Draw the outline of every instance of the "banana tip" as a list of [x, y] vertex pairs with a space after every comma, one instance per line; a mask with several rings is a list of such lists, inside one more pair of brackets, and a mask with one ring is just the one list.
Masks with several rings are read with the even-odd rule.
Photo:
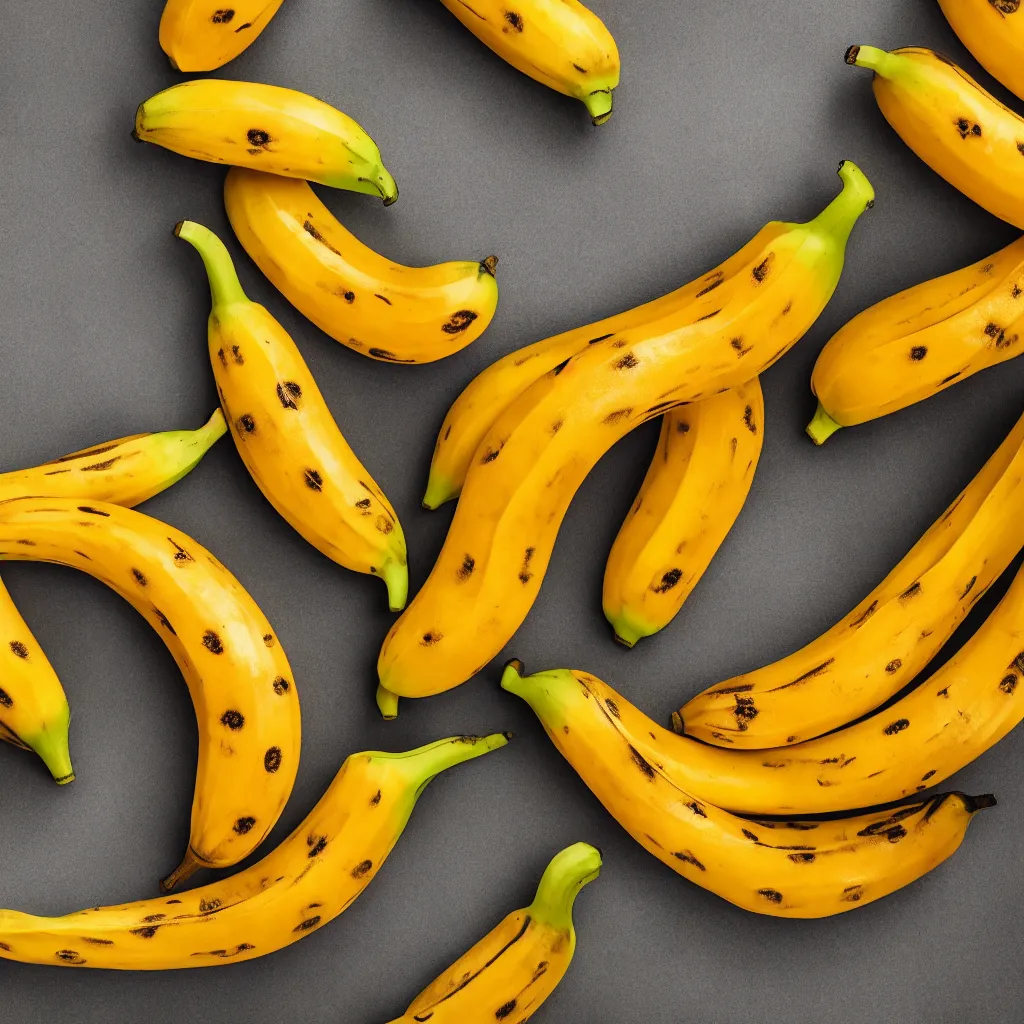
[[54, 780], [58, 786], [65, 786], [75, 781], [75, 776], [74, 771], [61, 777], [55, 777]]
[[860, 53], [860, 45], [853, 45], [848, 48], [845, 54], [845, 63], [854, 67], [857, 63], [857, 60]]
[[382, 717], [386, 721], [394, 721], [398, 716], [399, 696], [381, 685], [379, 685], [376, 694], [376, 701]]
[[490, 255], [480, 262], [481, 268], [493, 277], [496, 277], [496, 271], [499, 260], [498, 255]]
[[173, 229], [172, 233], [175, 238], [179, 238], [183, 229], [184, 229], [185, 221], [183, 220], [176, 223]]
[[971, 813], [974, 813], [982, 809], [995, 806], [997, 805], [997, 798], [992, 794], [985, 794], [966, 798], [966, 802]]

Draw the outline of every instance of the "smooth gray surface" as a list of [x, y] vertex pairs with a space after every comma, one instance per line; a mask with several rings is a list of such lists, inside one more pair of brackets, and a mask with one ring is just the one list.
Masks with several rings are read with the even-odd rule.
[[[837, 297], [808, 338], [765, 378], [768, 444], [746, 512], [677, 623], [632, 653], [615, 647], [599, 609], [604, 557], [643, 473], [657, 433], [653, 424], [622, 442], [588, 479], [568, 515], [540, 601], [510, 649], [534, 668], [570, 665], [598, 672], [659, 719], [702, 686], [783, 655], [829, 626], [881, 578], [982, 463], [1020, 414], [1024, 361], [1004, 365], [900, 415], [840, 435], [818, 452], [801, 433], [813, 407], [806, 383], [818, 349], [847, 318], [891, 292], [987, 255], [1016, 235], [927, 171], [886, 126], [872, 101], [868, 74], [842, 64], [849, 43], [936, 45], [979, 73], [930, 0], [594, 2], [619, 41], [625, 70], [612, 122], [593, 131], [582, 108], [523, 78], [475, 41], [435, 0], [289, 0], [258, 44], [220, 74], [298, 87], [335, 103], [369, 128], [402, 188], [398, 206], [320, 189], [322, 197], [367, 243], [408, 264], [500, 254], [501, 305], [493, 328], [465, 353], [423, 369], [374, 364], [324, 338], [284, 303], [243, 256], [243, 283], [293, 332], [348, 438], [397, 507], [410, 543], [415, 587], [424, 579], [451, 515], [418, 508], [435, 431], [457, 391], [483, 366], [512, 348], [651, 298], [714, 266], [770, 219], [808, 217], [837, 190], [836, 163], [853, 157], [875, 182], [879, 203], [856, 230]], [[0, 965], [0, 1017], [8, 1021], [376, 1024], [398, 1014], [420, 987], [531, 893], [542, 867], [558, 848], [582, 838], [603, 847], [607, 867], [577, 903], [578, 953], [569, 975], [534, 1020], [596, 1024], [973, 1022], [1019, 1020], [1024, 988], [1016, 940], [1024, 907], [1018, 856], [1024, 833], [1024, 734], [1018, 731], [952, 782], [969, 791], [996, 791], [1001, 805], [976, 821], [959, 855], [900, 894], [832, 920], [793, 923], [748, 915], [677, 877], [629, 840], [550, 746], [526, 706], [498, 690], [496, 670], [432, 701], [405, 702], [398, 722], [382, 724], [372, 700], [375, 654], [390, 621], [380, 582], [342, 571], [308, 546], [265, 504], [227, 440], [188, 479], [144, 507], [206, 543], [241, 578], [267, 613], [291, 658], [303, 702], [304, 754], [294, 795], [268, 848], [305, 816], [348, 752], [381, 746], [399, 749], [458, 731], [516, 730], [508, 749], [453, 771], [432, 786], [377, 881], [339, 921], [273, 957], [225, 968], [152, 976]], [[194, 253], [170, 234], [184, 216], [225, 232], [220, 170], [129, 140], [136, 103], [177, 80], [156, 45], [159, 1], [2, 3], [0, 43], [0, 295], [3, 341], [0, 469], [16, 468], [122, 434], [200, 424], [216, 401], [205, 349], [206, 286]], [[0, 748], [0, 905], [50, 914], [148, 895], [184, 849], [194, 775], [195, 721], [186, 690], [166, 650], [138, 614], [99, 584], [69, 569], [11, 564], [2, 575], [63, 679], [72, 702], [76, 783], [58, 791], [34, 757]]]

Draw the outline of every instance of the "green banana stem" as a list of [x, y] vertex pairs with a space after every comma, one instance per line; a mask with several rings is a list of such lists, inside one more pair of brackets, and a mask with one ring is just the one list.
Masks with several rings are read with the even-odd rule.
[[501, 687], [526, 701], [547, 729], [556, 730], [565, 724], [564, 708], [567, 695], [579, 693], [579, 687], [573, 674], [567, 669], [558, 669], [523, 676], [523, 663], [515, 659], [506, 664], [501, 680]]
[[556, 930], [569, 933], [573, 932], [572, 911], [575, 899], [584, 886], [598, 877], [603, 862], [600, 851], [589, 844], [580, 842], [563, 850], [552, 859], [541, 878], [535, 898], [528, 911], [531, 918]]
[[511, 737], [510, 733], [498, 733], [481, 737], [469, 736], [459, 736], [446, 738], [409, 751], [395, 753], [374, 751], [367, 754], [375, 760], [385, 760], [400, 762], [417, 794], [438, 774], [454, 766], [505, 746]]
[[389, 601], [389, 609], [393, 612], [400, 612], [405, 606], [408, 595], [408, 567], [394, 559], [389, 559], [379, 571], [379, 575], [384, 581], [388, 591]]
[[242, 288], [229, 253], [221, 240], [209, 229], [195, 222], [184, 220], [175, 225], [174, 234], [194, 246], [201, 256], [208, 275], [212, 299], [213, 309], [233, 304], [244, 303], [249, 301]]
[[169, 431], [163, 434], [162, 438], [173, 446], [176, 442], [181, 444], [184, 460], [167, 481], [167, 486], [173, 486], [191, 472], [204, 457], [209, 450], [227, 431], [227, 425], [222, 411], [219, 407], [201, 428], [191, 431]]
[[613, 91], [610, 87], [606, 89], [595, 89], [581, 98], [592, 118], [592, 123], [596, 126], [604, 125], [611, 117], [613, 112]]
[[819, 403], [815, 415], [806, 428], [806, 432], [815, 444], [821, 446], [838, 430], [842, 429], [842, 425], [834, 420]]
[[70, 710], [66, 704], [59, 719], [49, 723], [38, 733], [31, 736], [21, 736], [22, 741], [40, 757], [58, 785], [65, 785], [75, 780], [75, 775], [69, 753], [68, 736], [70, 717]]
[[812, 233], [831, 238], [839, 250], [843, 250], [855, 224], [861, 215], [874, 205], [875, 193], [870, 181], [857, 165], [846, 159], [840, 164], [838, 173], [843, 183], [843, 190], [818, 216], [806, 223], [805, 228]]
[[378, 685], [376, 693], [376, 702], [384, 720], [389, 721], [396, 719], [398, 716], [399, 696], [382, 685]]
[[846, 64], [868, 68], [884, 78], [889, 78], [898, 73], [899, 65], [904, 61], [899, 54], [893, 54], [877, 47], [869, 46], [854, 45], [849, 48], [845, 57]]
[[422, 502], [423, 509], [434, 510], [457, 496], [457, 490], [449, 480], [436, 477], [432, 469], [428, 479], [427, 487]]

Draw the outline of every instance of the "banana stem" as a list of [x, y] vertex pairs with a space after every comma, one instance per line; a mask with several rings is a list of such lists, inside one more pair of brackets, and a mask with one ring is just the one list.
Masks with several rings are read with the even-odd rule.
[[839, 166], [838, 173], [843, 183], [843, 190], [821, 213], [806, 225], [808, 230], [817, 234], [829, 236], [840, 246], [844, 246], [856, 222], [863, 213], [874, 205], [875, 193], [870, 181], [857, 165], [846, 159]]
[[409, 775], [410, 781], [419, 791], [438, 774], [454, 766], [505, 746], [511, 737], [511, 733], [498, 733], [481, 737], [465, 736], [449, 737], [406, 752], [371, 752], [370, 756], [377, 760], [387, 760], [399, 762]]
[[179, 885], [191, 878], [194, 873], [200, 869], [207, 866], [189, 846], [180, 865], [160, 883], [161, 892], [168, 893], [172, 891]]
[[842, 429], [842, 425], [835, 421], [824, 409], [819, 403], [815, 415], [806, 428], [806, 432], [815, 445], [821, 446], [838, 430]]
[[435, 476], [433, 469], [429, 476], [426, 490], [422, 502], [423, 509], [435, 510], [456, 496], [456, 490], [449, 480]]
[[882, 49], [871, 46], [854, 45], [849, 48], [845, 56], [846, 63], [852, 66], [865, 67], [886, 78], [891, 76], [900, 59], [899, 55], [892, 54]]
[[384, 720], [389, 721], [396, 719], [398, 715], [399, 696], [391, 691], [386, 689], [383, 685], [378, 685], [376, 693], [376, 702]]
[[553, 670], [523, 676], [523, 662], [514, 659], [506, 664], [501, 680], [501, 687], [527, 702], [547, 729], [556, 730], [565, 724], [566, 706], [581, 691], [575, 678], [569, 670], [563, 669]]
[[68, 742], [68, 728], [70, 720], [70, 708], [65, 708], [59, 718], [44, 728], [41, 732], [30, 737], [22, 736], [23, 742], [39, 756], [58, 785], [65, 785], [74, 781], [75, 775], [70, 756]]
[[591, 116], [593, 125], [598, 126], [605, 124], [611, 117], [613, 112], [613, 89], [599, 89], [591, 92], [581, 99]]
[[395, 559], [389, 559], [379, 571], [379, 575], [384, 581], [388, 591], [389, 601], [389, 609], [393, 612], [400, 612], [405, 606], [408, 595], [408, 567]]
[[185, 220], [176, 225], [174, 231], [175, 236], [187, 241], [199, 252], [208, 275], [213, 305], [214, 309], [231, 304], [244, 303], [249, 301], [242, 288], [229, 253], [221, 240], [209, 229], [195, 222]]
[[599, 848], [580, 842], [563, 850], [552, 859], [541, 878], [535, 898], [528, 911], [531, 918], [560, 931], [571, 932], [573, 928], [572, 911], [575, 899], [584, 886], [598, 877], [602, 864], [602, 858]]

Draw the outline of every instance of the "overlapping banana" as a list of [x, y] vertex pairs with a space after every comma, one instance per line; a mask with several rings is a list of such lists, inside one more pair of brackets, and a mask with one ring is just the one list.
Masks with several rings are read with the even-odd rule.
[[581, 101], [586, 107], [595, 125], [602, 125], [612, 116], [613, 92], [620, 82], [620, 60], [615, 40], [601, 19], [577, 0], [517, 0], [511, 6], [507, 0], [442, 0], [446, 8], [481, 41], [516, 69], [558, 92]]
[[[196, 466], [209, 449], [227, 430], [219, 408], [200, 429], [140, 434], [103, 443], [32, 468], [0, 474], [0, 501], [42, 494], [110, 502], [131, 508], [174, 484]], [[70, 758], [68, 734], [70, 711], [64, 690], [50, 662], [0, 582], [0, 712], [0, 739], [37, 752], [59, 785], [73, 781], [74, 774]]]
[[185, 72], [206, 72], [219, 68], [241, 54], [263, 31], [281, 6], [282, 0], [230, 0], [230, 6], [225, 6], [224, 0], [166, 0], [159, 28], [159, 41], [173, 68]]
[[1004, 85], [1024, 99], [1024, 14], [1019, 0], [938, 0], [940, 8], [961, 40], [985, 69]]
[[298, 699], [287, 659], [268, 621], [238, 581], [214, 556], [186, 534], [146, 515], [111, 504], [48, 496], [13, 499], [0, 504], [0, 559], [52, 562], [80, 569], [108, 585], [133, 605], [162, 638], [183, 673], [195, 706], [199, 728], [199, 757], [189, 846], [181, 865], [163, 884], [169, 889], [201, 867], [228, 867], [245, 858], [260, 844], [277, 820], [291, 792], [299, 762], [300, 722]]
[[763, 444], [764, 405], [760, 384], [755, 380], [665, 414], [656, 452], [639, 493], [616, 538], [607, 561], [603, 589], [603, 611], [614, 630], [616, 640], [628, 647], [668, 626], [703, 575], [737, 519], [748, 496]]
[[391, 262], [364, 245], [339, 222], [305, 182], [236, 167], [226, 175], [224, 198], [229, 220], [242, 246], [274, 285], [300, 311], [329, 336], [360, 353], [382, 361], [423, 364], [452, 355], [476, 340], [490, 324], [497, 306], [496, 256], [479, 261], [450, 262], [423, 268], [406, 267]]
[[542, 877], [532, 905], [512, 913], [417, 996], [400, 1018], [393, 1019], [392, 1024], [484, 1024], [501, 1021], [505, 1024], [523, 1024], [552, 993], [568, 969], [575, 950], [576, 938], [572, 918], [572, 907], [580, 890], [599, 875], [602, 861], [600, 851], [585, 843], [578, 843], [560, 852], [549, 864]]
[[310, 370], [289, 335], [264, 307], [249, 300], [241, 288], [231, 258], [221, 241], [205, 227], [187, 220], [177, 226], [174, 233], [197, 248], [207, 271], [213, 301], [208, 332], [210, 357], [221, 401], [236, 446], [251, 475], [267, 499], [303, 537], [335, 562], [355, 571], [379, 576], [387, 585], [391, 610], [403, 608], [409, 588], [405, 537], [391, 505], [351, 449], [334, 420]]
[[907, 805], [857, 817], [828, 820], [752, 821], [736, 816], [694, 796], [679, 785], [657, 761], [649, 760], [614, 715], [593, 713], [594, 697], [565, 702], [566, 671], [521, 676], [521, 663], [507, 665], [501, 686], [529, 702], [555, 746], [606, 808], [637, 842], [677, 873], [746, 910], [779, 917], [808, 918], [831, 916], [863, 906], [916, 880], [957, 851], [975, 811], [995, 804], [992, 796], [969, 797], [959, 793], [945, 793]]
[[852, 46], [846, 54], [847, 63], [874, 70], [874, 94], [884, 116], [909, 147], [937, 173], [990, 213], [1020, 228], [1024, 228], [1024, 165], [1018, 145], [1024, 138], [1024, 120], [993, 97], [950, 60], [929, 49], [914, 47], [889, 52], [870, 46]]
[[565, 361], [526, 391], [492, 426], [475, 455], [447, 540], [429, 579], [387, 637], [378, 660], [378, 702], [385, 717], [396, 715], [398, 696], [430, 696], [462, 683], [490, 661], [519, 627], [536, 598], [562, 517], [576, 489], [605, 451], [637, 425], [679, 404], [695, 401], [754, 378], [784, 354], [813, 325], [839, 281], [847, 239], [857, 219], [873, 201], [873, 191], [861, 171], [848, 161], [839, 168], [844, 190], [818, 217], [806, 224], [770, 223], [738, 254], [703, 278], [699, 291], [715, 295], [707, 314], [688, 308], [600, 340]]
[[810, 644], [779, 661], [712, 686], [689, 701], [677, 712], [682, 729], [689, 735], [714, 745], [754, 748], [789, 746], [838, 728], [875, 709], [911, 682], [933, 657], [1024, 544], [1024, 416], [996, 452], [955, 501], [884, 580], [842, 620]]
[[214, 79], [195, 79], [166, 89], [142, 103], [137, 110], [134, 135], [138, 141], [153, 143], [185, 156], [209, 162], [241, 166], [380, 197], [387, 206], [398, 199], [398, 190], [393, 177], [383, 164], [378, 147], [361, 126], [339, 110], [306, 94], [273, 85]]
[[989, 367], [1024, 353], [1024, 241], [1023, 237], [997, 253], [966, 268], [913, 287], [879, 303], [855, 317], [825, 345], [815, 365], [810, 385], [820, 404], [807, 431], [816, 444], [823, 444], [837, 429], [881, 417], [925, 399]]
[[420, 794], [437, 773], [505, 745], [504, 735], [483, 737], [453, 737], [404, 753], [366, 752], [350, 755], [322, 799], [288, 839], [262, 860], [238, 874], [182, 894], [178, 899], [157, 898], [119, 906], [89, 909], [54, 919], [0, 909], [0, 958], [43, 965], [141, 970], [156, 970], [219, 966], [263, 956], [297, 941], [324, 926], [348, 907], [373, 879], [404, 830]]

